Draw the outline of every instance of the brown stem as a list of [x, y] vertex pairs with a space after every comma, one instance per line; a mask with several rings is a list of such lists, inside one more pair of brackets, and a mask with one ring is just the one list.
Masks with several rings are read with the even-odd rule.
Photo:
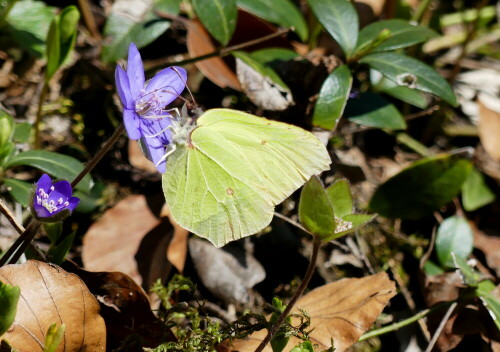
[[97, 165], [97, 164], [102, 158], [109, 150], [114, 143], [118, 140], [125, 130], [123, 123], [121, 123], [116, 129], [113, 134], [110, 138], [105, 144], [94, 156], [87, 164], [77, 177], [70, 183], [73, 188]]
[[4, 202], [0, 199], [0, 211], [7, 219], [19, 234], [23, 233], [24, 229], [22, 225], [18, 223], [18, 222], [12, 213]]
[[269, 343], [291, 311], [298, 299], [301, 295], [307, 286], [314, 272], [316, 264], [317, 258], [321, 244], [321, 240], [318, 236], [314, 236], [313, 249], [309, 265], [306, 273], [303, 280], [299, 286], [297, 290], [284, 310], [273, 325], [264, 339], [257, 348], [254, 352], [262, 352], [265, 347]]
[[20, 236], [8, 250], [0, 259], [0, 267], [4, 266], [5, 264], [14, 263], [17, 261], [34, 237], [37, 231], [41, 224], [38, 220], [33, 219]]
[[40, 130], [39, 132], [42, 116], [43, 104], [47, 95], [49, 86], [47, 81], [44, 81], [44, 82], [41, 93], [40, 92], [39, 103], [36, 118], [34, 125], [35, 134], [34, 139], [34, 149], [39, 149], [40, 147]]
[[178, 66], [182, 66], [191, 63], [200, 61], [211, 58], [217, 56], [223, 57], [229, 54], [234, 51], [243, 49], [265, 41], [287, 34], [291, 29], [287, 28], [288, 29], [281, 29], [274, 33], [252, 40], [243, 43], [228, 47], [216, 50], [210, 53], [191, 58], [185, 60], [172, 62], [166, 61], [168, 62], [159, 61], [147, 66], [147, 71], [155, 70], [159, 66], [171, 66], [173, 65]]
[[101, 38], [97, 25], [89, 4], [88, 0], [78, 0], [78, 3], [82, 14], [83, 20], [86, 26], [89, 30], [91, 34], [94, 39], [100, 40]]

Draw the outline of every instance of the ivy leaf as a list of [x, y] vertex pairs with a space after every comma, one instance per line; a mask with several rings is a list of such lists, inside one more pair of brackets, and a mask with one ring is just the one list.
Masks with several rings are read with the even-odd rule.
[[360, 31], [356, 47], [355, 52], [358, 53], [371, 46], [373, 42], [377, 40], [377, 36], [384, 30], [388, 30], [389, 34], [384, 41], [369, 51], [372, 52], [379, 52], [399, 49], [420, 43], [438, 35], [431, 29], [421, 26], [416, 26], [411, 24], [406, 21], [398, 19], [391, 19], [393, 20], [379, 21], [369, 24]]
[[460, 191], [472, 167], [471, 162], [448, 154], [444, 154], [433, 157], [423, 159], [414, 163], [388, 180], [377, 188], [369, 203], [369, 210], [390, 218], [417, 219], [431, 214], [452, 200]]
[[317, 103], [316, 103], [312, 120], [313, 125], [326, 129], [334, 129], [343, 113], [349, 97], [353, 79], [349, 67], [346, 65], [341, 65], [334, 70], [327, 78], [323, 84], [319, 94]]
[[356, 10], [350, 1], [344, 0], [308, 0], [308, 2], [319, 21], [330, 35], [336, 40], [343, 50], [347, 58], [351, 57], [354, 51], [358, 37], [359, 23], [359, 19]]
[[304, 185], [301, 193], [299, 205], [299, 218], [304, 227], [312, 233], [321, 237], [327, 237], [335, 232], [336, 226], [333, 208], [326, 192], [318, 177], [314, 176]]
[[401, 86], [405, 86], [433, 94], [441, 98], [453, 106], [458, 106], [457, 99], [451, 87], [445, 79], [431, 67], [416, 59], [400, 54], [392, 52], [372, 53], [359, 61], [367, 64], [379, 71], [385, 76]]
[[306, 41], [308, 37], [308, 27], [301, 13], [294, 3], [289, 0], [275, 0], [271, 1], [261, 0], [237, 0], [238, 6], [250, 13], [251, 13], [270, 22], [278, 24], [284, 27], [293, 27], [299, 36], [301, 40]]
[[436, 236], [436, 244], [435, 242], [437, 256], [441, 265], [444, 267], [450, 268], [454, 267], [454, 263], [452, 253], [459, 257], [464, 259], [468, 257], [472, 251], [473, 247], [473, 235], [472, 230], [466, 220], [460, 216], [453, 216], [446, 219], [439, 225]]
[[197, 14], [205, 27], [215, 39], [223, 45], [227, 44], [231, 38], [236, 27], [237, 11], [236, 0], [192, 0], [192, 3]]

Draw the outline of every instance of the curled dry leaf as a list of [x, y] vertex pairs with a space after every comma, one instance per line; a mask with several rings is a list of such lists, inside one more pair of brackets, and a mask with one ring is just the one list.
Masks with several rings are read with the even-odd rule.
[[35, 352], [44, 350], [45, 335], [51, 324], [55, 323], [59, 326], [65, 323], [65, 331], [57, 351], [104, 351], [106, 344], [106, 327], [103, 319], [99, 314], [99, 304], [79, 277], [65, 271], [57, 266], [31, 260], [24, 264], [18, 265], [8, 265], [0, 268], [0, 280], [11, 285], [15, 285], [21, 287], [21, 296], [19, 300], [15, 321], [7, 333], [2, 336], [12, 347], [20, 352]]
[[485, 94], [481, 94], [478, 100], [479, 112], [479, 122], [478, 129], [480, 140], [486, 151], [495, 161], [500, 161], [500, 138], [497, 137], [500, 136], [500, 99]]
[[131, 195], [117, 203], [114, 207], [108, 210], [97, 222], [93, 223], [84, 237], [83, 241], [82, 258], [86, 269], [93, 271], [118, 271], [126, 274], [133, 278], [137, 283], [141, 284], [142, 280], [138, 272], [137, 265], [134, 257], [145, 234], [159, 224], [160, 220], [153, 215], [148, 207], [146, 199], [143, 195]]
[[[298, 300], [294, 312], [299, 314], [298, 308], [307, 312], [311, 319], [311, 325], [312, 331], [310, 335], [311, 342], [318, 345], [318, 350], [328, 349], [331, 345], [331, 339], [334, 343], [335, 352], [342, 352], [357, 342], [360, 336], [370, 328], [389, 301], [396, 293], [395, 283], [388, 278], [387, 273], [384, 272], [362, 278], [347, 278], [316, 288]], [[247, 340], [236, 340], [231, 344], [225, 341], [226, 351], [250, 352], [255, 350], [268, 331], [261, 330], [253, 334]], [[292, 337], [283, 351], [288, 351], [300, 341]], [[263, 351], [272, 352], [269, 344]]]

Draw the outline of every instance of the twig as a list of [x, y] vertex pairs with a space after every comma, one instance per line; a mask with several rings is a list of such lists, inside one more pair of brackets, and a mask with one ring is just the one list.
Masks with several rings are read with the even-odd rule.
[[159, 66], [173, 66], [171, 65], [180, 66], [187, 65], [187, 64], [204, 60], [214, 57], [218, 56], [223, 57], [229, 54], [234, 51], [243, 49], [265, 41], [287, 34], [292, 28], [288, 28], [286, 29], [281, 29], [274, 33], [252, 40], [243, 43], [228, 47], [216, 50], [210, 53], [180, 61], [159, 61], [145, 68], [147, 71], [154, 70]]
[[425, 351], [426, 352], [431, 352], [440, 335], [451, 315], [455, 309], [458, 303], [457, 302], [453, 302], [449, 308], [441, 321], [432, 338], [430, 342]]
[[307, 286], [314, 272], [316, 264], [318, 254], [321, 244], [321, 240], [318, 236], [314, 236], [313, 249], [309, 265], [306, 273], [303, 280], [294, 294], [290, 301], [287, 305], [285, 309], [280, 315], [272, 326], [268, 333], [264, 339], [256, 349], [255, 352], [262, 352], [266, 345], [269, 343], [291, 311], [298, 299], [301, 295]]
[[83, 20], [84, 21], [86, 26], [89, 30], [93, 38], [98, 40], [102, 39], [100, 34], [94, 17], [90, 7], [89, 2], [88, 0], [78, 0], [78, 3], [82, 14]]
[[6, 204], [0, 198], [0, 211], [7, 219], [19, 234], [22, 234], [25, 230], [23, 226], [18, 222], [13, 214], [8, 208]]
[[119, 138], [125, 130], [123, 123], [121, 123], [115, 130], [113, 134], [110, 138], [105, 144], [94, 156], [87, 164], [77, 177], [71, 182], [71, 186], [74, 188], [99, 162], [105, 154], [109, 151], [111, 147]]
[[41, 224], [38, 220], [33, 219], [21, 235], [0, 259], [0, 268], [6, 264], [11, 263], [15, 263], [19, 258], [35, 236], [37, 231]]

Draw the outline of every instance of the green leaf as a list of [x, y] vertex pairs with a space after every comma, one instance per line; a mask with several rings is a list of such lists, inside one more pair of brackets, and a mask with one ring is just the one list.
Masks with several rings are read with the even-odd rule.
[[341, 65], [334, 70], [327, 78], [324, 82], [320, 91], [317, 102], [315, 106], [312, 121], [313, 125], [326, 129], [334, 129], [343, 113], [348, 100], [353, 80], [349, 67], [346, 65]]
[[[67, 180], [70, 182], [83, 170], [83, 164], [78, 160], [66, 155], [42, 150], [30, 150], [16, 155], [9, 160], [6, 166], [8, 168], [23, 165], [35, 167], [57, 178]], [[78, 190], [87, 191], [92, 187], [92, 180], [90, 175], [86, 175], [76, 187]]]
[[290, 61], [300, 57], [295, 51], [289, 49], [279, 48], [267, 48], [263, 49], [257, 50], [251, 53], [251, 57], [259, 62], [264, 65], [272, 65], [274, 63], [282, 61]]
[[480, 281], [484, 279], [483, 275], [475, 270], [469, 265], [465, 259], [452, 253], [453, 263], [454, 263], [454, 267], [458, 269], [464, 283], [469, 286], [477, 286]]
[[55, 15], [55, 8], [48, 6], [42, 1], [23, 0], [16, 3], [7, 16], [6, 20], [8, 27], [14, 38], [20, 46], [36, 57], [41, 58], [45, 53], [45, 44], [50, 24]]
[[462, 187], [462, 202], [465, 210], [469, 211], [473, 211], [494, 201], [496, 197], [494, 192], [492, 192], [485, 182], [483, 175], [474, 167], [467, 178]]
[[342, 179], [337, 181], [326, 189], [329, 198], [332, 205], [335, 216], [341, 218], [345, 216], [353, 213], [353, 203], [349, 183], [346, 179]]
[[427, 260], [424, 265], [423, 271], [424, 271], [426, 275], [430, 276], [437, 275], [445, 273], [445, 270], [444, 270], [438, 265], [432, 261], [431, 260]]
[[12, 117], [8, 114], [2, 110], [0, 110], [0, 150], [3, 149], [6, 144], [10, 144], [13, 135], [14, 129], [14, 121]]
[[446, 101], [453, 106], [457, 106], [457, 99], [451, 87], [445, 79], [431, 67], [416, 59], [400, 54], [392, 52], [384, 52], [371, 54], [361, 59], [360, 62], [368, 64], [373, 68], [379, 71], [385, 76], [399, 85], [406, 86], [436, 95]]
[[271, 1], [261, 0], [237, 0], [238, 6], [246, 11], [266, 20], [270, 22], [278, 24], [284, 27], [294, 27], [296, 32], [300, 37], [302, 41], [306, 41], [308, 36], [308, 27], [301, 13], [294, 3], [288, 0], [275, 0]]
[[343, 50], [347, 58], [351, 57], [354, 51], [358, 37], [359, 23], [358, 15], [353, 5], [348, 0], [308, 0], [308, 2], [319, 21], [329, 33], [339, 44]]
[[395, 87], [384, 89], [380, 91], [382, 92], [419, 108], [424, 109], [428, 106], [428, 102], [424, 95], [420, 92], [414, 89], [402, 86], [395, 86]]
[[500, 301], [491, 293], [496, 287], [494, 283], [490, 280], [486, 280], [478, 283], [476, 291], [476, 295], [480, 298], [483, 304], [488, 311], [494, 322], [500, 331]]
[[126, 56], [131, 42], [134, 42], [139, 49], [152, 42], [165, 32], [170, 26], [171, 22], [156, 16], [155, 11], [160, 11], [175, 15], [179, 14], [179, 0], [154, 0], [152, 5], [140, 12], [134, 12], [132, 16], [128, 10], [129, 3], [125, 1], [115, 1], [114, 5], [104, 27], [104, 36], [103, 47], [101, 57], [104, 63], [110, 63]]
[[64, 323], [58, 328], [56, 323], [54, 323], [49, 326], [45, 339], [45, 342], [43, 352], [55, 352], [61, 341], [64, 335], [65, 329], [65, 325]]
[[28, 207], [29, 202], [28, 198], [33, 185], [27, 182], [9, 178], [5, 178], [3, 181], [7, 187], [7, 189], [16, 202], [20, 203], [24, 207]]
[[466, 259], [472, 251], [473, 247], [473, 235], [472, 230], [466, 220], [460, 216], [453, 216], [444, 220], [438, 227], [435, 246], [438, 259], [440, 263], [443, 267], [450, 268], [454, 267], [452, 253], [461, 258]]
[[451, 155], [444, 154], [429, 158], [426, 158], [416, 162], [388, 180], [377, 189], [371, 199], [369, 205], [370, 210], [390, 218], [417, 219], [431, 214], [452, 200], [459, 192], [472, 167], [471, 161], [460, 159]]
[[365, 225], [374, 219], [376, 215], [372, 214], [350, 214], [341, 218], [335, 217], [336, 228], [334, 234], [330, 236], [323, 238], [323, 241], [329, 241], [340, 237], [353, 232]]
[[48, 253], [50, 256], [51, 262], [57, 265], [61, 265], [70, 249], [73, 243], [75, 238], [76, 232], [74, 231], [69, 235], [64, 238], [58, 245], [54, 245], [50, 248]]
[[299, 205], [299, 219], [303, 226], [312, 233], [323, 238], [334, 233], [336, 227], [333, 209], [325, 189], [318, 177], [314, 176], [304, 185], [301, 193]]
[[[273, 352], [280, 352], [284, 349], [288, 342], [290, 337], [281, 331], [278, 331], [273, 337], [270, 342]], [[273, 307], [276, 311], [272, 313], [272, 314], [269, 320], [270, 323], [274, 324], [277, 320], [280, 312], [281, 313], [287, 308], [280, 299], [276, 297], [273, 297], [272, 304]], [[285, 323], [291, 323], [291, 317], [287, 316], [285, 319]]]
[[16, 316], [17, 310], [17, 305], [20, 295], [20, 288], [16, 286], [13, 286], [0, 282], [0, 337], [7, 331], [14, 321]]
[[351, 121], [365, 126], [389, 129], [397, 130], [400, 129], [406, 129], [406, 123], [403, 117], [395, 106], [379, 95], [371, 92], [367, 92], [362, 94], [357, 98], [349, 100], [345, 109], [344, 116]]
[[232, 36], [236, 27], [237, 17], [237, 11], [236, 0], [192, 0], [192, 3], [197, 14], [205, 27], [215, 39], [225, 46], [228, 43]]
[[13, 140], [18, 143], [24, 143], [28, 142], [31, 135], [32, 127], [32, 126], [29, 122], [25, 122], [23, 123], [17, 123], [16, 122], [14, 131]]
[[377, 52], [393, 50], [410, 46], [423, 42], [438, 35], [432, 30], [422, 26], [416, 26], [411, 24], [406, 21], [398, 19], [391, 19], [393, 20], [379, 21], [372, 23], [365, 27], [360, 31], [355, 51], [357, 53], [367, 48], [376, 40], [378, 35], [384, 30], [389, 30], [390, 32], [389, 36], [380, 44], [373, 48], [370, 52]]
[[43, 223], [43, 226], [44, 230], [52, 245], [54, 245], [58, 242], [63, 230], [63, 227], [62, 222], [49, 223], [45, 222], [47, 223]]

